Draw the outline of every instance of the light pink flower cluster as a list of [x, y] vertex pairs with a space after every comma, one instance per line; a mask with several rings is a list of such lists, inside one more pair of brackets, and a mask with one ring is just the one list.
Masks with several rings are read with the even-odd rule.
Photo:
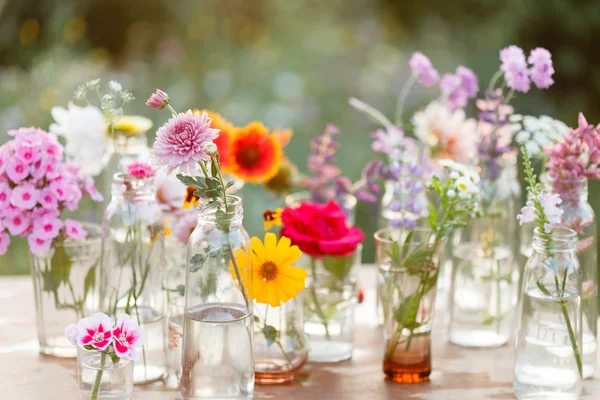
[[441, 79], [440, 84], [440, 89], [447, 102], [447, 105], [450, 110], [466, 107], [468, 100], [475, 97], [479, 90], [478, 78], [469, 68], [462, 66], [458, 66], [455, 74], [444, 74]]
[[104, 198], [96, 189], [93, 179], [84, 175], [75, 164], [63, 156], [63, 148], [56, 136], [34, 127], [7, 131], [9, 135], [15, 138], [0, 147], [0, 254], [5, 254], [10, 243], [9, 235], [27, 237], [31, 252], [35, 254], [42, 254], [49, 250], [54, 239], [61, 235], [77, 240], [83, 239], [87, 234], [76, 220], [61, 221], [60, 214], [65, 209], [75, 211], [82, 196], [89, 195], [96, 201], [100, 201]]
[[600, 179], [600, 124], [596, 126], [589, 124], [581, 112], [578, 117], [578, 125], [577, 129], [569, 129], [568, 133], [564, 135], [564, 141], [556, 143], [549, 143], [544, 150], [549, 159], [546, 166], [549, 176], [553, 179], [554, 190], [562, 195], [565, 200], [569, 201], [572, 194], [571, 191], [583, 178], [594, 179]]
[[[554, 82], [552, 76], [555, 72], [553, 66], [550, 52], [543, 48], [537, 48], [531, 51], [529, 58], [527, 60], [522, 49], [514, 45], [505, 48], [500, 51], [501, 69], [503, 73], [508, 87], [519, 92], [526, 93], [529, 91], [532, 81], [538, 89], [548, 89]], [[531, 63], [531, 68], [527, 65]]]
[[145, 338], [144, 330], [127, 314], [122, 315], [115, 323], [110, 317], [103, 313], [96, 313], [90, 317], [84, 318], [76, 324], [72, 324], [66, 327], [65, 332], [66, 337], [72, 344], [81, 346], [89, 350], [97, 350], [102, 351], [108, 354], [115, 354], [119, 357], [134, 361], [138, 359], [139, 355], [136, 349], [143, 346]]
[[409, 65], [411, 69], [413, 76], [418, 77], [418, 81], [425, 86], [432, 86], [436, 84], [440, 79], [438, 71], [433, 67], [431, 62], [429, 58], [420, 52], [414, 52], [411, 57], [409, 61]]
[[127, 167], [128, 174], [132, 177], [136, 179], [145, 179], [154, 176], [154, 172], [151, 165], [147, 163], [139, 162], [133, 162], [129, 164], [128, 163]]
[[[541, 193], [537, 195], [537, 199], [543, 209], [547, 221], [544, 224], [544, 230], [547, 232], [551, 232], [553, 224], [560, 224], [563, 211], [557, 206], [562, 203], [561, 197], [557, 194]], [[538, 216], [535, 206], [534, 201], [528, 200], [525, 206], [521, 209], [521, 213], [516, 216], [522, 226], [525, 223], [535, 221]]]

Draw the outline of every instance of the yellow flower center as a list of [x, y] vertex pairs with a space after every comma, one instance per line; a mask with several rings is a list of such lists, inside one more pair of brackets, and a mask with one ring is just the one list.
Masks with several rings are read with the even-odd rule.
[[270, 261], [266, 261], [268, 262], [263, 263], [261, 267], [261, 275], [264, 279], [268, 280], [272, 280], [276, 278], [277, 274], [277, 268], [276, 264]]
[[462, 183], [457, 186], [462, 190], [466, 190], [467, 188], [466, 184]]

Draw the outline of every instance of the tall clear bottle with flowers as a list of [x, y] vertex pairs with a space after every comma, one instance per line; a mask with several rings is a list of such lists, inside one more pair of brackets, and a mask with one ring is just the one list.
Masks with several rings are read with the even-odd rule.
[[217, 147], [212, 141], [218, 137], [218, 130], [210, 128], [212, 122], [205, 113], [194, 112], [176, 113], [170, 105], [168, 96], [158, 89], [145, 104], [156, 109], [168, 108], [174, 116], [158, 130], [152, 152], [159, 163], [164, 165], [168, 171], [179, 170], [178, 178], [187, 186], [196, 187], [195, 195], [199, 198], [198, 223], [188, 241], [182, 352], [180, 379], [180, 394], [183, 399], [213, 398], [252, 399], [254, 392], [253, 322], [252, 294], [253, 290], [253, 272], [250, 264], [241, 262], [248, 259], [249, 238], [242, 224], [243, 216], [242, 202], [240, 198], [227, 195], [226, 190], [235, 183], [224, 184]]
[[576, 251], [583, 278], [581, 297], [582, 319], [582, 339], [583, 379], [592, 377], [597, 366], [598, 306], [598, 265], [597, 258], [598, 244], [595, 214], [588, 200], [588, 179], [600, 179], [600, 130], [587, 122], [583, 114], [579, 114], [579, 125], [577, 129], [570, 129], [559, 143], [548, 145], [545, 150], [549, 160], [546, 166], [548, 178], [545, 182], [545, 189], [561, 197], [562, 201], [558, 206], [562, 212], [560, 224], [574, 230], [578, 236]]
[[306, 294], [304, 296], [304, 331], [308, 336], [310, 345], [309, 360], [317, 362], [335, 362], [347, 359], [352, 356], [354, 334], [354, 311], [357, 298], [356, 276], [361, 259], [361, 243], [364, 238], [363, 233], [356, 227], [347, 225], [346, 219], [340, 206], [332, 201], [325, 205], [306, 202], [295, 208], [285, 208], [282, 213], [282, 226], [281, 235], [290, 239], [292, 244], [298, 246], [306, 256], [299, 264], [308, 271]]
[[514, 372], [514, 391], [518, 399], [546, 398], [578, 399], [582, 392], [582, 374], [583, 370], [582, 355], [582, 273], [576, 254], [577, 236], [575, 231], [568, 228], [554, 226], [561, 221], [562, 210], [557, 207], [561, 200], [559, 195], [544, 193], [536, 180], [527, 150], [523, 147], [526, 181], [528, 185], [529, 200], [518, 217], [521, 223], [535, 222], [535, 228], [532, 247], [533, 251], [525, 267], [519, 323], [516, 344], [516, 354]]
[[63, 329], [69, 320], [82, 317], [84, 313], [98, 308], [97, 278], [101, 250], [100, 227], [93, 224], [82, 224], [65, 216], [67, 211], [77, 211], [81, 199], [88, 196], [98, 201], [102, 201], [102, 195], [96, 191], [93, 180], [64, 155], [64, 149], [55, 136], [40, 129], [31, 127], [9, 130], [8, 134], [12, 139], [0, 146], [0, 209], [3, 217], [0, 226], [0, 255], [5, 254], [10, 244], [11, 236], [26, 237], [30, 252], [30, 261], [35, 301], [37, 334], [41, 353], [62, 357], [75, 357], [76, 351], [64, 338]]
[[103, 223], [103, 236], [105, 240], [102, 272], [100, 276], [102, 290], [103, 310], [114, 316], [124, 313], [129, 314], [146, 330], [147, 340], [142, 350], [140, 362], [136, 363], [134, 370], [134, 382], [139, 383], [151, 382], [163, 378], [166, 373], [166, 297], [163, 289], [165, 256], [164, 251], [164, 233], [162, 220], [156, 198], [156, 191], [154, 183], [154, 173], [150, 165], [141, 163], [132, 163], [127, 166], [127, 173], [119, 173], [114, 175], [111, 201], [105, 212]]

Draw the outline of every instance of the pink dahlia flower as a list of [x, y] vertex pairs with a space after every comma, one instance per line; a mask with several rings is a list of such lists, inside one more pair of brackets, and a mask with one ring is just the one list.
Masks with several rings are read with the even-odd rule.
[[96, 313], [90, 317], [84, 318], [77, 324], [78, 334], [77, 343], [82, 346], [91, 346], [99, 350], [105, 350], [113, 341], [113, 334], [112, 330], [114, 325], [114, 321], [110, 317], [103, 313]]
[[198, 161], [211, 159], [204, 151], [204, 146], [218, 137], [219, 129], [210, 129], [211, 120], [204, 111], [202, 114], [197, 112], [193, 113], [189, 109], [186, 113], [181, 113], [173, 117], [157, 131], [156, 140], [152, 149], [152, 153], [157, 159], [158, 163], [166, 166], [169, 173], [178, 167], [181, 171], [194, 174], [196, 170], [196, 165]]
[[132, 177], [136, 179], [144, 179], [150, 177], [154, 175], [151, 165], [146, 163], [140, 162], [133, 162], [129, 164], [128, 163], [127, 168], [128, 174]]
[[147, 106], [158, 109], [162, 109], [166, 107], [169, 103], [169, 96], [164, 92], [159, 89], [157, 89], [155, 93], [153, 93], [147, 101], [146, 104]]
[[120, 317], [117, 322], [115, 327], [112, 331], [114, 349], [117, 356], [134, 361], [138, 358], [138, 353], [136, 352], [136, 348], [142, 347], [145, 335], [144, 333], [144, 329], [139, 326], [129, 315], [125, 314]]

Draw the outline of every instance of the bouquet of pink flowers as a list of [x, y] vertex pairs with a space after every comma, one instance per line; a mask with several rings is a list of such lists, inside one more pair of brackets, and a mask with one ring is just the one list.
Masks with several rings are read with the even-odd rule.
[[63, 221], [59, 218], [63, 210], [67, 209], [73, 211], [77, 209], [80, 199], [86, 194], [96, 201], [102, 201], [103, 197], [96, 189], [93, 179], [84, 175], [74, 163], [63, 155], [63, 148], [56, 136], [48, 133], [41, 129], [31, 127], [8, 131], [8, 135], [15, 138], [0, 147], [0, 255], [5, 253], [10, 243], [9, 235], [27, 237], [31, 253], [38, 255], [48, 252], [55, 241], [60, 241], [69, 238], [76, 240], [83, 240], [87, 234], [78, 221], [67, 219]]

